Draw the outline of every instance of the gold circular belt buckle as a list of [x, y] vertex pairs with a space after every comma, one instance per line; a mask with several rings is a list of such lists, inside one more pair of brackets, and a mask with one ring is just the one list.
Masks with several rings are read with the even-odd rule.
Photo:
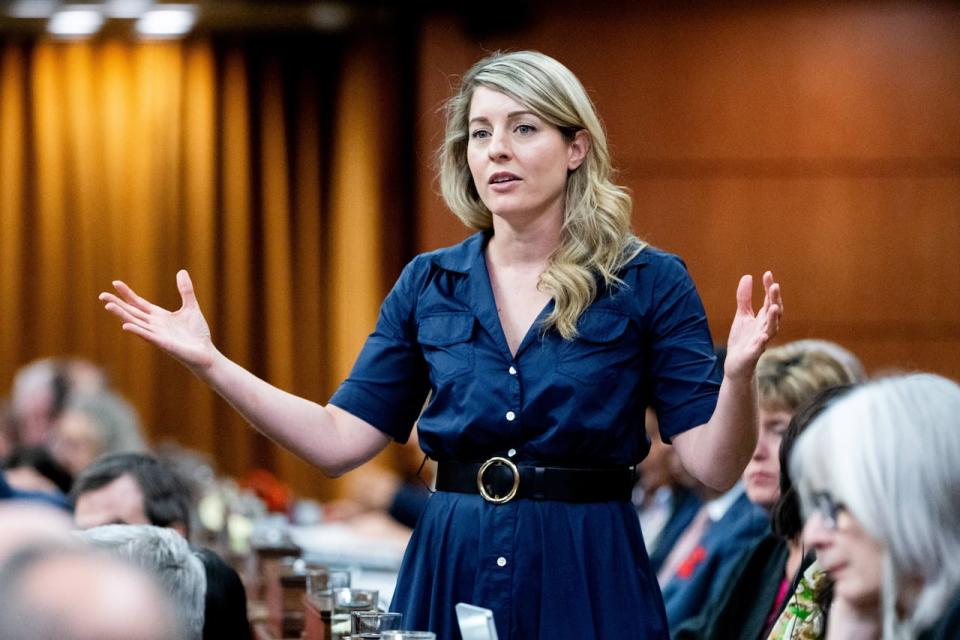
[[[492, 457], [482, 464], [477, 473], [477, 485], [480, 495], [487, 501], [496, 504], [502, 504], [510, 501], [516, 496], [520, 481], [520, 476], [519, 471], [515, 464], [506, 458], [500, 457]], [[486, 491], [483, 481], [483, 477], [486, 470], [494, 465], [502, 465], [508, 467], [513, 475], [513, 483], [509, 492], [503, 496], [492, 496]]]

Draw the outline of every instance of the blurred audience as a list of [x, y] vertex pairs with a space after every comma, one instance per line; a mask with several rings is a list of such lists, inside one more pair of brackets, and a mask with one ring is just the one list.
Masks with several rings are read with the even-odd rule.
[[73, 477], [55, 460], [46, 448], [35, 446], [24, 446], [15, 448], [2, 463], [6, 478], [10, 485], [17, 489], [28, 491], [37, 491], [64, 495], [70, 492]]
[[88, 467], [76, 478], [71, 494], [74, 505], [74, 516], [77, 526], [83, 529], [109, 524], [150, 524], [174, 529], [185, 537], [189, 537], [190, 507], [191, 497], [185, 483], [168, 467], [152, 456], [141, 453], [117, 453], [104, 456]]
[[57, 461], [74, 477], [100, 456], [109, 453], [142, 451], [146, 449], [138, 416], [133, 407], [119, 395], [111, 391], [103, 390], [97, 392], [71, 394], [56, 422], [50, 445], [51, 452]]
[[92, 550], [69, 546], [49, 546], [23, 548], [0, 566], [0, 639], [14, 640], [185, 640], [184, 635], [178, 634], [173, 604], [151, 577], [135, 567]]
[[105, 525], [77, 532], [78, 539], [101, 549], [154, 575], [173, 602], [179, 623], [180, 636], [187, 640], [200, 640], [203, 636], [206, 581], [203, 565], [182, 536], [171, 529], [149, 525]]
[[52, 436], [55, 423], [71, 393], [93, 393], [108, 388], [106, 375], [101, 368], [84, 359], [69, 358], [45, 358], [34, 361], [20, 368], [14, 378], [11, 393], [11, 413], [15, 429], [16, 444], [30, 446], [47, 446]]
[[956, 638], [960, 623], [960, 467], [960, 385], [933, 374], [912, 374], [870, 381], [829, 407], [800, 438], [790, 459], [790, 470], [797, 483], [807, 517], [804, 539], [816, 549], [818, 561], [835, 582], [826, 637], [830, 640], [872, 638], [940, 640]]
[[70, 511], [70, 505], [63, 496], [57, 493], [53, 493], [42, 491], [21, 490], [11, 486], [6, 480], [5, 471], [0, 470], [0, 502], [7, 501], [18, 501], [25, 500], [33, 502], [40, 502], [66, 511]]
[[[108, 524], [148, 524], [173, 529], [186, 538], [190, 535], [191, 496], [186, 483], [166, 464], [149, 455], [140, 453], [120, 453], [101, 457], [77, 477], [71, 495], [75, 504], [75, 518], [77, 526], [83, 529]], [[216, 554], [200, 548], [196, 551], [205, 571], [207, 588], [206, 592], [204, 638], [250, 638], [245, 589], [236, 571]]]
[[648, 408], [645, 420], [646, 431], [651, 444], [648, 454], [638, 465], [638, 480], [634, 490], [633, 501], [636, 508], [651, 565], [654, 571], [659, 571], [663, 563], [679, 537], [688, 526], [702, 505], [699, 496], [690, 488], [695, 485], [691, 477], [685, 473], [673, 448], [662, 441], [659, 432], [659, 424], [655, 412]]
[[[73, 528], [69, 515], [63, 510], [42, 502], [30, 500], [0, 500], [0, 564], [22, 548], [32, 545], [48, 543], [55, 544], [67, 544], [72, 542], [71, 532]], [[6, 637], [0, 634], [0, 638]]]

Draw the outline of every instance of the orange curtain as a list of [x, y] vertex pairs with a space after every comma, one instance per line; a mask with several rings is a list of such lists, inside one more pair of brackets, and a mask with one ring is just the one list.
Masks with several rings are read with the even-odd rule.
[[[160, 43], [113, 42], [0, 44], [0, 384], [7, 388], [17, 367], [37, 357], [78, 354], [106, 367], [118, 389], [135, 402], [152, 442], [170, 439], [210, 455], [222, 472], [239, 476], [256, 466], [272, 469], [302, 494], [331, 497], [336, 486], [247, 427], [224, 403], [170, 359], [121, 330], [95, 298], [118, 277], [161, 306], [179, 306], [173, 274], [187, 267], [220, 350], [276, 385], [324, 403], [345, 374], [376, 318], [378, 306], [409, 252], [409, 197], [395, 178], [403, 164], [403, 141], [394, 118], [406, 96], [392, 79], [405, 74], [399, 40], [379, 36], [327, 41], [294, 38], [222, 43], [208, 40]], [[399, 248], [383, 248], [385, 237], [400, 238]]]

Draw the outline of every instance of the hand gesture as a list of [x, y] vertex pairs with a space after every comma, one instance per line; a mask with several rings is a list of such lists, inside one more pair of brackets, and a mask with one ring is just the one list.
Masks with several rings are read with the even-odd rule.
[[162, 349], [195, 372], [210, 367], [215, 353], [208, 325], [198, 305], [190, 277], [186, 270], [181, 270], [175, 275], [182, 302], [181, 309], [171, 312], [148, 301], [137, 294], [127, 285], [119, 280], [112, 283], [120, 297], [105, 291], [98, 298], [105, 303], [105, 309], [119, 317], [123, 322], [122, 329], [135, 334]]
[[725, 374], [730, 378], [748, 379], [752, 377], [757, 362], [769, 342], [778, 334], [783, 307], [779, 284], [774, 281], [772, 273], [768, 271], [762, 276], [765, 293], [763, 305], [755, 315], [752, 303], [752, 293], [753, 281], [752, 276], [746, 275], [741, 278], [736, 292], [737, 310], [730, 331], [727, 343], [727, 353], [725, 361]]

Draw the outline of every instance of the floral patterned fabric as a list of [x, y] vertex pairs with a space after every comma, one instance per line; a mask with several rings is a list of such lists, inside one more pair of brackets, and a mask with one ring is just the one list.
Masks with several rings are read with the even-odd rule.
[[789, 599], [783, 611], [768, 636], [766, 640], [817, 640], [823, 637], [825, 628], [825, 615], [815, 600], [827, 583], [827, 574], [815, 560], [803, 574], [793, 594]]

